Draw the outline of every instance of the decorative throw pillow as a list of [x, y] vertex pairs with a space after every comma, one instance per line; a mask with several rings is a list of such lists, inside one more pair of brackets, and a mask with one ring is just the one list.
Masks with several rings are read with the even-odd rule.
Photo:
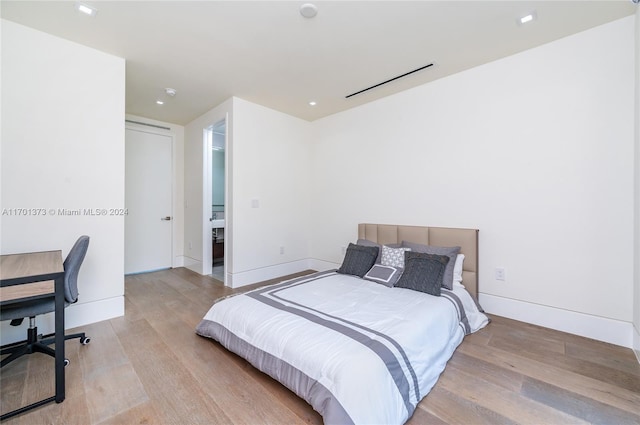
[[363, 246], [350, 243], [346, 251], [345, 257], [341, 266], [337, 271], [338, 273], [345, 274], [354, 275], [362, 278], [371, 268], [374, 264], [378, 255], [379, 247], [371, 246]]
[[446, 266], [449, 261], [449, 256], [414, 252], [409, 251], [405, 253], [405, 268], [395, 287], [410, 289], [436, 296], [440, 296], [442, 278]]
[[376, 263], [379, 264], [381, 263], [382, 247], [381, 245], [366, 239], [358, 239], [356, 243], [357, 245], [368, 246], [373, 246], [378, 247], [379, 251], [376, 259]]
[[381, 264], [383, 265], [395, 267], [400, 268], [404, 268], [404, 253], [411, 250], [411, 248], [393, 248], [386, 245], [382, 246]]
[[374, 264], [372, 268], [364, 275], [364, 279], [366, 279], [378, 283], [382, 284], [388, 287], [393, 287], [400, 277], [403, 271], [402, 269], [390, 266], [383, 265], [379, 264]]
[[443, 247], [427, 245], [403, 241], [401, 246], [411, 248], [413, 252], [426, 253], [437, 255], [444, 255], [449, 257], [449, 261], [445, 269], [443, 277], [442, 286], [447, 289], [451, 290], [453, 286], [453, 271], [457, 255], [460, 251], [460, 246], [452, 247]]

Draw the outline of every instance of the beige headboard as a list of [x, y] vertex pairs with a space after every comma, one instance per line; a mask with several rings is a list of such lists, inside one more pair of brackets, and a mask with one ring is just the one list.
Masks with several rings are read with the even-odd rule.
[[443, 247], [460, 246], [465, 258], [463, 265], [463, 286], [478, 300], [478, 229], [472, 229], [412, 226], [380, 224], [358, 224], [358, 239], [366, 239], [383, 245], [388, 244], [400, 243], [404, 240], [410, 242]]

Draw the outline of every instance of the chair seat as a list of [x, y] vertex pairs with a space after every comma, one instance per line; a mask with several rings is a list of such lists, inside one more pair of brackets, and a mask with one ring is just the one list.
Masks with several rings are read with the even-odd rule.
[[[55, 300], [51, 298], [43, 299], [17, 303], [4, 306], [0, 309], [0, 321], [19, 319], [27, 317], [31, 317], [56, 311], [55, 310]], [[70, 303], [65, 300], [65, 309]]]

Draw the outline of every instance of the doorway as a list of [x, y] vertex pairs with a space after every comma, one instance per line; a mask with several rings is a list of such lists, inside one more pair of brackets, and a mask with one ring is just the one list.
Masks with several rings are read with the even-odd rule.
[[126, 275], [172, 268], [172, 160], [173, 136], [135, 129], [127, 127], [125, 131], [125, 263], [124, 271]]
[[226, 200], [226, 169], [225, 165], [226, 159], [226, 120], [222, 120], [214, 124], [207, 129], [207, 146], [210, 159], [208, 162], [210, 165], [210, 177], [208, 180], [210, 187], [208, 191], [211, 201], [208, 205], [211, 205], [210, 225], [211, 255], [207, 257], [211, 261], [212, 269], [211, 276], [225, 283], [225, 258]]

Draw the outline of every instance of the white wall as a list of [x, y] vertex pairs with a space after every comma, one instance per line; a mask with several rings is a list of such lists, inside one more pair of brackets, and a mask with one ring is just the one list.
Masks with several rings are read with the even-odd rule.
[[635, 162], [635, 210], [634, 214], [635, 220], [635, 229], [634, 236], [635, 240], [634, 257], [634, 285], [635, 289], [634, 304], [634, 347], [639, 363], [640, 361], [640, 7], [637, 6], [635, 16]]
[[[124, 138], [125, 60], [8, 21], [2, 20], [2, 110], [1, 207], [0, 225], [2, 229], [0, 249], [3, 254], [29, 251], [62, 249], [64, 257], [79, 235], [86, 234], [92, 238], [79, 277], [79, 302], [66, 309], [67, 328], [118, 316], [124, 314], [124, 218], [120, 216], [65, 216], [58, 213], [60, 209], [124, 208]], [[9, 327], [7, 322], [2, 322], [2, 343], [24, 338], [28, 321], [18, 328]], [[46, 333], [53, 330], [53, 322], [51, 317], [47, 320], [38, 319], [39, 330]], [[19, 208], [27, 208], [47, 215], [12, 215], [10, 211]]]
[[[151, 119], [134, 115], [127, 114], [126, 119], [135, 123], [127, 122], [126, 125], [131, 128], [169, 136], [173, 139], [172, 156], [172, 240], [172, 267], [180, 267], [184, 265], [184, 191], [185, 187], [184, 182], [184, 127], [176, 124]], [[151, 125], [141, 125], [136, 123], [142, 123]]]
[[[226, 169], [227, 183], [225, 221], [225, 245], [226, 285], [236, 287], [307, 269], [309, 254], [308, 246], [309, 232], [310, 175], [309, 122], [236, 98], [232, 98], [187, 125], [185, 129], [185, 256], [189, 258], [185, 265], [201, 274], [204, 269], [203, 254], [206, 250], [205, 244], [211, 244], [211, 239], [203, 239], [202, 222], [211, 207], [203, 204], [203, 165], [205, 161], [203, 153], [203, 130], [228, 116], [227, 128]], [[255, 199], [258, 203], [258, 209], [252, 206]]]
[[[310, 216], [311, 189], [309, 135], [309, 122], [236, 98], [233, 105], [233, 161], [231, 178], [233, 182], [232, 216], [233, 263], [230, 285], [234, 287], [292, 273], [308, 268]], [[254, 207], [254, 202], [258, 202], [258, 208]]]
[[[480, 299], [487, 311], [624, 345], [631, 346], [633, 309], [633, 202], [633, 161], [634, 83], [633, 18], [630, 17], [313, 122], [315, 136], [312, 154], [312, 258], [340, 263], [342, 247], [357, 237], [357, 222], [368, 222], [480, 228]], [[494, 268], [506, 267], [507, 282], [494, 280]]]
[[[204, 275], [206, 266], [203, 260], [203, 254], [206, 250], [205, 244], [211, 245], [211, 239], [203, 239], [203, 229], [204, 221], [211, 215], [211, 206], [202, 201], [211, 193], [205, 194], [204, 179], [203, 173], [206, 162], [204, 154], [204, 133], [210, 126], [223, 120], [228, 119], [226, 126], [229, 143], [225, 152], [229, 162], [232, 155], [233, 125], [233, 99], [229, 99], [220, 105], [191, 122], [185, 127], [184, 172], [184, 266]], [[229, 226], [232, 220], [231, 206], [228, 198], [226, 204], [226, 223], [228, 228], [225, 232], [225, 251], [231, 246], [232, 233]], [[232, 263], [232, 256], [226, 255], [226, 265], [229, 270]], [[232, 166], [228, 162], [225, 172], [229, 175]], [[233, 182], [227, 179], [227, 188], [232, 187]], [[231, 190], [226, 193], [227, 199], [230, 195]]]

